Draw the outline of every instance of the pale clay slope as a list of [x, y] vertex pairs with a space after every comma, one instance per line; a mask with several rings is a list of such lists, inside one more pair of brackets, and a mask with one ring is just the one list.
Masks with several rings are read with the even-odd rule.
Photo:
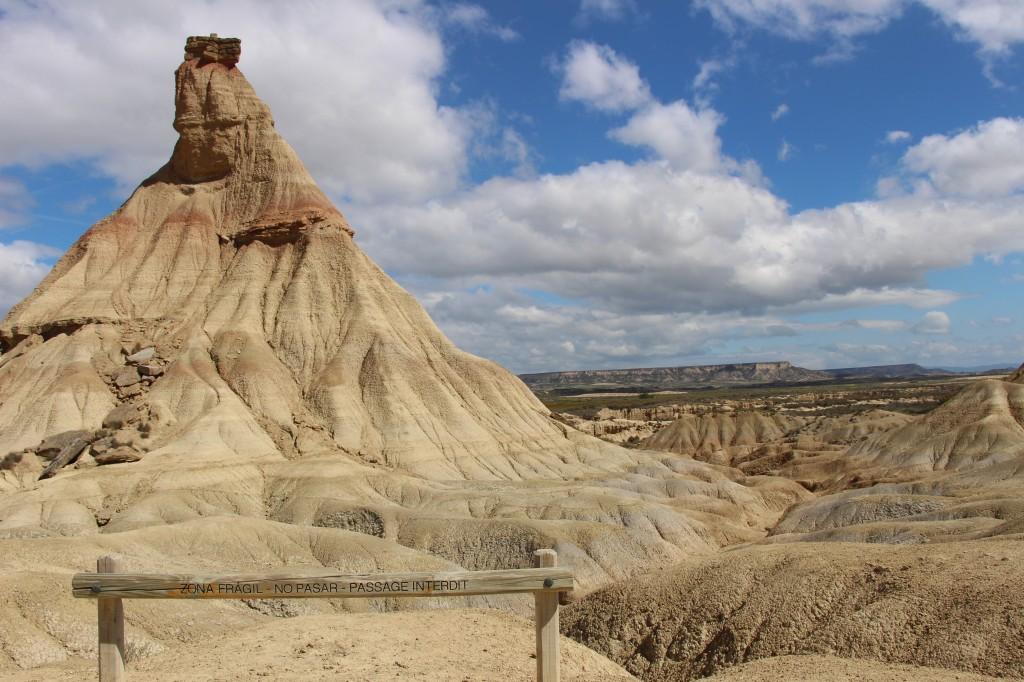
[[[566, 626], [568, 634], [605, 654], [644, 680], [688, 680], [716, 673], [730, 679], [881, 679], [890, 662], [1002, 677], [1024, 678], [1024, 596], [1019, 587], [1024, 578], [1024, 434], [1018, 421], [1021, 372], [1005, 381], [986, 380], [968, 385], [949, 401], [927, 414], [862, 439], [827, 463], [817, 462], [819, 479], [831, 487], [788, 510], [767, 541], [731, 548], [713, 558], [691, 560], [593, 593], [568, 609]], [[889, 679], [956, 679], [954, 672], [896, 668]], [[821, 666], [790, 654], [826, 656]], [[880, 660], [875, 665], [833, 658]], [[728, 671], [733, 666], [759, 659], [766, 660]]]
[[1024, 530], [1024, 427], [1019, 419], [1024, 415], [1024, 390], [1019, 374], [1004, 380], [988, 379], [969, 384], [944, 404], [902, 426], [874, 435], [855, 444], [843, 455], [842, 466], [833, 471], [830, 493], [794, 506], [773, 530], [773, 541], [860, 541], [909, 544], [1021, 534]]
[[792, 507], [772, 531], [771, 542], [839, 541], [906, 544], [969, 539], [1020, 533], [1024, 526], [1024, 450], [1024, 391], [1019, 374], [1004, 380], [987, 379], [968, 384], [950, 400], [925, 415], [916, 417], [878, 410], [842, 417], [793, 418], [752, 412], [714, 415], [686, 415], [645, 441], [644, 445], [712, 461], [727, 462], [749, 475], [770, 474], [794, 479], [821, 493]]
[[644, 441], [643, 446], [652, 449], [690, 455], [698, 459], [719, 464], [731, 464], [733, 458], [748, 453], [757, 446], [769, 442], [782, 440], [788, 434], [806, 424], [809, 420], [804, 417], [795, 417], [783, 414], [769, 415], [752, 411], [743, 411], [738, 413], [708, 414], [686, 414]]
[[881, 434], [852, 448], [849, 454], [877, 467], [891, 467], [903, 470], [910, 468], [921, 472], [962, 470], [1019, 461], [1024, 453], [1024, 427], [1020, 420], [1024, 413], [1024, 384], [1011, 380], [987, 379], [971, 383], [940, 407], [898, 429]]
[[816, 452], [832, 452], [865, 440], [877, 434], [883, 434], [914, 420], [909, 415], [883, 410], [871, 410], [856, 414], [836, 416], [806, 416], [783, 413], [770, 414], [755, 409], [711, 414], [684, 414], [641, 443], [643, 447], [691, 456], [702, 461], [748, 468], [760, 460], [765, 460], [766, 468], [780, 471], [793, 478], [800, 478], [800, 467], [791, 459], [782, 459], [778, 455], [784, 452], [791, 454], [793, 450], [802, 450], [809, 454]]
[[[273, 127], [269, 113], [236, 67], [190, 58], [177, 70], [175, 126], [182, 136], [169, 163], [141, 185], [118, 211], [89, 230], [64, 256], [43, 283], [0, 324], [0, 454], [0, 501], [0, 570], [5, 628], [0, 629], [0, 669], [66, 664], [94, 652], [95, 621], [91, 605], [69, 596], [68, 580], [75, 571], [93, 570], [97, 555], [120, 552], [132, 570], [152, 572], [205, 566], [241, 571], [289, 567], [346, 571], [517, 567], [529, 565], [533, 549], [553, 546], [586, 590], [697, 554], [765, 536], [786, 508], [811, 496], [795, 483], [661, 453], [620, 449], [557, 423], [520, 381], [496, 365], [461, 352], [440, 333], [420, 306], [357, 248], [350, 229]], [[170, 650], [286, 613], [329, 613], [339, 608], [408, 609], [424, 604], [398, 601], [362, 607], [319, 602], [213, 606], [130, 603], [128, 621], [141, 654]], [[89, 468], [92, 450], [51, 479], [38, 482], [39, 460], [17, 451], [72, 429], [96, 432], [113, 411], [131, 405], [135, 422], [116, 431], [143, 460]], [[155, 346], [156, 380], [119, 385], [129, 351]], [[509, 597], [468, 602], [524, 612], [528, 600]]]

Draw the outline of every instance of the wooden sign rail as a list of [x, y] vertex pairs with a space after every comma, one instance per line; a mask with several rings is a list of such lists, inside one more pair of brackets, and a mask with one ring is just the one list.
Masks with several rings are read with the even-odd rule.
[[559, 594], [573, 591], [574, 581], [570, 570], [557, 568], [557, 554], [552, 550], [539, 550], [534, 553], [537, 568], [512, 570], [374, 575], [315, 574], [210, 575], [206, 574], [166, 575], [119, 573], [117, 558], [110, 556], [101, 557], [97, 563], [97, 573], [78, 573], [71, 578], [74, 597], [97, 599], [99, 634], [99, 682], [121, 682], [125, 680], [123, 599], [215, 599], [445, 597], [533, 592], [535, 600], [537, 681], [557, 682], [559, 678]]

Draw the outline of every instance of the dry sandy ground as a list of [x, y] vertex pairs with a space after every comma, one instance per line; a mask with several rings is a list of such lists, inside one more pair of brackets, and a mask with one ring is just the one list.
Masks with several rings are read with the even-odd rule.
[[[129, 666], [131, 681], [172, 682], [258, 680], [322, 680], [343, 681], [412, 680], [448, 682], [535, 680], [534, 635], [533, 622], [499, 611], [474, 609], [377, 614], [361, 613], [274, 619], [254, 627], [226, 633], [203, 644], [171, 648]], [[572, 640], [562, 638], [562, 680], [608, 682], [635, 679], [621, 668]], [[94, 660], [74, 659], [66, 663], [0, 676], [4, 680], [23, 682], [43, 680], [66, 681], [87, 679], [96, 673]]]
[[822, 680], [837, 682], [978, 682], [1001, 679], [957, 671], [888, 663], [858, 659], [847, 659], [824, 656], [782, 656], [757, 661], [731, 668], [708, 679], [709, 681], [736, 682], [814, 682]]

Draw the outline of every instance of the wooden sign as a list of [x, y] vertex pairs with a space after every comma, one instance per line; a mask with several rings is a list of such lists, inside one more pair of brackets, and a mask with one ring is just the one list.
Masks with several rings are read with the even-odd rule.
[[570, 570], [551, 567], [510, 570], [438, 573], [414, 573], [379, 575], [343, 575], [335, 574], [313, 575], [276, 574], [264, 575], [168, 575], [108, 573], [80, 573], [73, 576], [72, 583], [73, 596], [82, 598], [205, 599], [314, 598], [357, 598], [463, 596], [508, 593], [555, 593], [573, 590], [573, 576]]
[[330, 574], [308, 575], [281, 574], [257, 575], [163, 575], [119, 573], [120, 563], [116, 556], [101, 557], [97, 563], [97, 573], [78, 573], [71, 578], [74, 597], [97, 599], [99, 682], [122, 682], [126, 679], [123, 599], [197, 599], [326, 598], [441, 597], [512, 593], [533, 593], [535, 600], [537, 682], [559, 682], [559, 594], [573, 591], [572, 571], [557, 568], [557, 554], [548, 548], [534, 552], [537, 568], [512, 570], [374, 575], [346, 575]]

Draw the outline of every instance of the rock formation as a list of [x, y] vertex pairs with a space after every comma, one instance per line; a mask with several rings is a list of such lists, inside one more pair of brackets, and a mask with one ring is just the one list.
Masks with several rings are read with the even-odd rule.
[[886, 410], [873, 409], [844, 415], [817, 415], [812, 417], [799, 414], [758, 410], [684, 414], [639, 443], [643, 447], [691, 456], [698, 460], [735, 467], [750, 475], [763, 474], [779, 475], [797, 481], [811, 490], [833, 487], [850, 469], [848, 453], [852, 449], [863, 448], [866, 442], [914, 421], [910, 415]]
[[858, 440], [825, 470], [820, 470], [823, 491], [830, 493], [794, 506], [772, 531], [772, 542], [820, 540], [898, 543], [944, 542], [1019, 534], [1024, 526], [1024, 427], [1020, 419], [1024, 411], [1024, 388], [1020, 371], [1004, 379], [985, 379], [971, 383], [940, 406], [901, 425]]
[[[620, 449], [556, 422], [522, 382], [497, 365], [455, 349], [415, 300], [362, 253], [345, 218], [318, 188], [239, 69], [240, 45], [235, 39], [190, 38], [175, 77], [175, 128], [180, 135], [169, 162], [141, 184], [118, 210], [85, 232], [38, 287], [0, 323], [0, 453], [0, 518], [0, 619], [0, 670], [52, 665], [89, 652], [96, 634], [52, 623], [95, 623], [64, 589], [68, 573], [92, 568], [98, 553], [120, 552], [131, 570], [266, 570], [288, 564], [360, 572], [453, 566], [475, 569], [523, 567], [539, 547], [556, 547], [583, 591], [725, 545], [763, 538], [786, 508], [810, 496], [793, 483], [656, 452]], [[139, 651], [199, 642], [255, 617], [253, 609], [294, 616], [288, 604], [191, 605], [187, 610], [133, 604], [128, 619]], [[473, 598], [466, 603], [524, 610], [527, 600]], [[377, 604], [376, 609], [418, 608], [415, 602]], [[327, 602], [302, 608], [330, 612]], [[45, 593], [47, 610], [32, 608]]]
[[[0, 370], [0, 452], [31, 448], [55, 432], [99, 429], [108, 413], [129, 400], [148, 416], [153, 428], [147, 450], [157, 453], [233, 452], [245, 457], [335, 452], [433, 477], [515, 479], [543, 473], [563, 473], [583, 456], [524, 385], [496, 365], [459, 351], [440, 333], [416, 301], [357, 249], [348, 223], [315, 184], [238, 68], [238, 40], [192, 37], [176, 76], [174, 127], [180, 135], [169, 163], [144, 182], [115, 214], [95, 225], [73, 246], [34, 293], [11, 311], [0, 327], [5, 352]], [[146, 362], [124, 357], [141, 346], [153, 348]]]
[[720, 464], [731, 464], [734, 456], [748, 453], [758, 445], [781, 440], [811, 420], [807, 418], [784, 415], [769, 415], [753, 411], [733, 413], [713, 414], [685, 414], [643, 442], [643, 446], [652, 449], [687, 454], [699, 459]]
[[[660, 444], [704, 458], [721, 458], [751, 475], [759, 467], [803, 482], [819, 494], [788, 509], [768, 538], [714, 557], [681, 562], [674, 567], [592, 593], [570, 608], [566, 621], [568, 632], [645, 680], [683, 680], [705, 677], [749, 661], [765, 661], [722, 679], [758, 679], [774, 670], [780, 679], [871, 678], [881, 670], [848, 659], [869, 658], [897, 664], [938, 667], [999, 677], [1024, 675], [1024, 657], [1010, 653], [1024, 635], [1023, 602], [1015, 584], [1024, 578], [1020, 557], [1024, 518], [1024, 435], [1021, 386], [1024, 370], [1003, 379], [986, 379], [969, 384], [943, 404], [917, 417], [876, 410], [843, 419], [824, 417], [807, 421], [784, 436], [748, 451], [719, 415], [702, 429], [696, 418], [681, 419], [664, 429]], [[910, 667], [908, 679], [960, 679], [953, 674]], [[792, 656], [845, 657], [845, 663], [826, 657], [816, 673]], [[844, 443], [850, 447], [826, 452], [822, 445]]]
[[1005, 379], [984, 379], [970, 384], [945, 403], [918, 419], [911, 421], [901, 428], [881, 434], [852, 448], [849, 454], [853, 457], [862, 458], [874, 466], [924, 472], [971, 469], [1024, 459], [1024, 377], [1020, 370]]

